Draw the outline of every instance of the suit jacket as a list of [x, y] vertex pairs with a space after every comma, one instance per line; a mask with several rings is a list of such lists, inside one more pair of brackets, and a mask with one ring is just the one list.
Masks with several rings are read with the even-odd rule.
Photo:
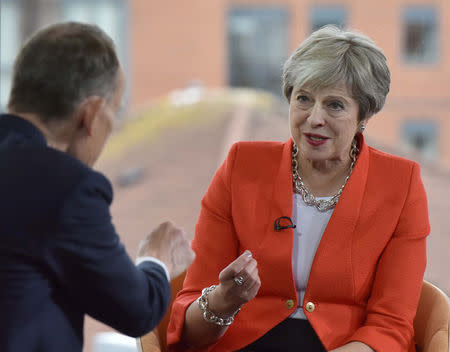
[[[333, 349], [352, 341], [362, 341], [378, 351], [401, 352], [415, 350], [413, 340], [413, 322], [420, 293], [426, 262], [426, 240], [429, 230], [426, 195], [420, 178], [419, 167], [416, 163], [369, 148], [360, 135], [361, 151], [353, 171], [328, 223], [314, 258], [302, 307], [309, 302], [313, 303], [313, 309], [304, 309], [306, 315], [326, 349]], [[197, 257], [188, 271], [184, 285], [173, 306], [168, 335], [171, 350], [183, 350], [179, 343], [182, 332], [186, 308], [200, 295], [201, 289], [217, 283], [219, 272], [247, 248], [257, 260], [261, 286], [256, 297], [245, 305], [225, 334], [216, 344], [203, 350], [216, 352], [237, 350], [259, 338], [294, 312], [298, 304], [292, 268], [293, 229], [274, 231], [274, 221], [280, 216], [291, 216], [293, 192], [291, 162], [292, 140], [286, 143], [272, 142], [241, 142], [232, 147], [227, 158], [216, 174], [202, 201], [202, 207], [193, 244]]]
[[104, 176], [66, 154], [48, 147], [43, 135], [31, 124], [21, 118], [4, 114], [0, 118], [0, 205], [0, 351], [5, 352], [62, 352], [80, 352], [83, 344], [83, 316], [87, 314], [127, 335], [140, 336], [153, 328], [164, 315], [170, 299], [170, 287], [162, 267], [152, 262], [144, 262], [137, 268], [127, 254], [114, 229], [109, 209], [112, 198], [112, 187]]

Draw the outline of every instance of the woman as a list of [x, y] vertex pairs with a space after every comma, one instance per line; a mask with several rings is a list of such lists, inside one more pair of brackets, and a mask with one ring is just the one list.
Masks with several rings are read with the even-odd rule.
[[188, 271], [183, 289], [174, 303], [168, 333], [168, 342], [172, 351], [191, 349], [206, 351], [323, 351], [348, 352], [371, 351], [394, 352], [415, 351], [412, 326], [419, 298], [426, 261], [426, 238], [429, 232], [426, 196], [420, 177], [419, 167], [416, 163], [384, 153], [367, 146], [362, 135], [369, 118], [382, 108], [389, 90], [390, 76], [385, 57], [379, 48], [366, 36], [328, 26], [315, 32], [301, 44], [285, 64], [283, 76], [284, 93], [290, 104], [289, 117], [291, 139], [285, 143], [267, 142], [240, 142], [232, 147], [227, 158], [216, 174], [202, 202], [202, 208], [193, 243], [196, 259]]

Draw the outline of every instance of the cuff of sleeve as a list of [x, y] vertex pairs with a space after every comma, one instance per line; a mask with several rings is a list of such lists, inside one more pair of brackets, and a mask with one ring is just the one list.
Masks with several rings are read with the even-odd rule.
[[369, 327], [365, 326], [357, 330], [351, 337], [347, 339], [346, 343], [353, 341], [359, 341], [364, 343], [376, 351], [384, 351], [397, 352], [408, 351], [408, 347], [409, 343], [397, 338], [391, 334], [391, 331], [388, 331], [374, 327]]
[[142, 263], [143, 262], [149, 261], [158, 264], [163, 268], [166, 275], [168, 281], [170, 282], [170, 277], [169, 272], [166, 266], [163, 262], [156, 258], [148, 256], [144, 256], [146, 257], [138, 257], [136, 260], [135, 264], [138, 265]]
[[201, 295], [193, 292], [185, 295], [178, 296], [172, 304], [171, 308], [171, 312], [170, 319], [167, 329], [167, 338], [168, 350], [175, 352], [187, 351], [191, 351], [181, 342], [183, 330], [184, 328], [186, 311], [191, 304]]

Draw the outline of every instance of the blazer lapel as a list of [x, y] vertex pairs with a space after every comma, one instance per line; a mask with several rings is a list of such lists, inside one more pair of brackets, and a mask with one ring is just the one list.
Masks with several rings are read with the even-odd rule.
[[[266, 230], [267, 235], [276, 233], [274, 226], [276, 219], [285, 216], [291, 218], [292, 216], [292, 194], [293, 190], [292, 185], [292, 167], [291, 163], [292, 141], [290, 138], [284, 145], [279, 163], [278, 171], [275, 176], [273, 184], [270, 208], [271, 208], [270, 215], [270, 221]], [[287, 222], [282, 222], [282, 224], [287, 224]], [[288, 231], [293, 232], [289, 228]]]
[[[272, 175], [268, 175], [267, 178], [270, 182], [272, 189], [270, 190], [265, 198], [265, 203], [262, 207], [266, 207], [268, 216], [268, 221], [264, 229], [264, 234], [260, 239], [260, 249], [273, 246], [274, 244], [273, 240], [279, 241], [279, 235], [282, 234], [284, 235], [293, 234], [292, 229], [277, 231], [274, 228], [274, 224], [277, 219], [284, 216], [291, 218], [292, 216], [292, 194], [293, 190], [292, 185], [291, 157], [292, 149], [292, 140], [290, 139], [284, 143], [279, 159], [273, 161], [278, 163], [278, 167]], [[286, 224], [289, 222], [282, 222], [282, 224]]]
[[[296, 293], [292, 270], [293, 229], [289, 228], [276, 231], [274, 228], [274, 224], [277, 219], [284, 216], [292, 218], [292, 194], [293, 190], [292, 183], [292, 167], [291, 163], [292, 141], [290, 138], [283, 146], [280, 160], [277, 160], [278, 164], [278, 169], [272, 177], [270, 182], [273, 184], [270, 197], [264, 206], [269, 207], [269, 221], [264, 231], [264, 235], [261, 239], [258, 250], [259, 255], [264, 256], [264, 260], [261, 264], [261, 271], [265, 273], [263, 285], [265, 289], [275, 290], [279, 295], [296, 298]], [[290, 221], [283, 221], [281, 225], [288, 225]]]
[[[335, 291], [343, 292], [350, 297], [354, 295], [352, 264], [351, 260], [352, 240], [360, 213], [365, 189], [369, 164], [369, 152], [362, 136], [360, 136], [359, 141], [361, 146], [361, 150], [353, 171], [344, 189], [331, 217], [323, 235], [315, 256], [310, 273], [310, 278], [308, 283], [305, 297], [313, 297], [319, 294], [323, 297], [324, 292], [332, 298]], [[326, 285], [329, 289], [323, 290], [322, 285]]]

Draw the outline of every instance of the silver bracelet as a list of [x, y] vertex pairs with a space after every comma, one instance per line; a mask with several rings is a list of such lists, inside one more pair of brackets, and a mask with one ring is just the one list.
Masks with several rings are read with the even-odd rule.
[[202, 295], [197, 299], [198, 305], [200, 309], [203, 313], [203, 318], [208, 322], [213, 323], [220, 326], [228, 326], [232, 324], [236, 315], [238, 314], [241, 308], [237, 309], [231, 316], [227, 317], [218, 317], [215, 313], [208, 309], [208, 294], [215, 290], [217, 286], [213, 285], [202, 290]]

